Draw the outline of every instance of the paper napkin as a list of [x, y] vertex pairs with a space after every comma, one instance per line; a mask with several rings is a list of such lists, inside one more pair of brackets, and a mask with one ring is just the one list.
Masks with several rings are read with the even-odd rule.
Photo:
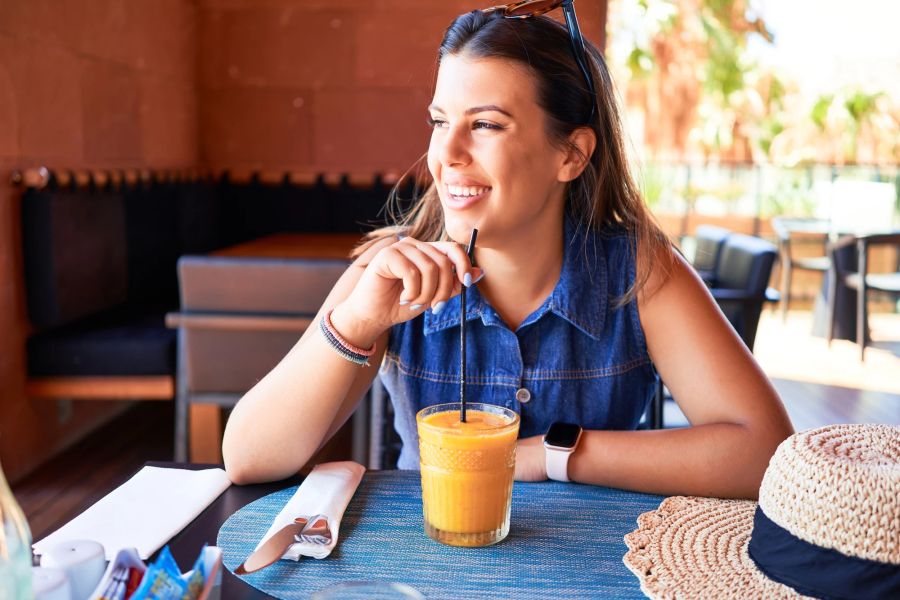
[[345, 510], [356, 490], [365, 471], [365, 467], [353, 461], [344, 461], [318, 464], [304, 480], [296, 492], [275, 519], [272, 525], [257, 546], [258, 548], [273, 535], [298, 517], [310, 517], [321, 514], [327, 517], [332, 541], [325, 545], [303, 542], [298, 542], [290, 546], [281, 558], [299, 561], [300, 556], [308, 556], [321, 559], [328, 556], [337, 544], [340, 523]]
[[222, 468], [191, 470], [145, 466], [129, 480], [108, 494], [70, 522], [33, 545], [35, 554], [42, 554], [56, 545], [71, 540], [94, 540], [104, 545], [106, 560], [112, 560], [121, 548], [135, 547], [142, 559], [146, 559], [185, 527], [219, 496], [231, 483]]

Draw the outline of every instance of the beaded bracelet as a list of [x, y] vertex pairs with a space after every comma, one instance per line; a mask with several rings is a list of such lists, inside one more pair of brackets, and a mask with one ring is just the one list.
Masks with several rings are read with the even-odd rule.
[[337, 353], [347, 360], [356, 364], [363, 366], [370, 366], [368, 359], [375, 353], [376, 347], [376, 343], [369, 349], [363, 349], [355, 346], [340, 335], [334, 327], [331, 321], [331, 315], [333, 309], [328, 311], [320, 322], [320, 330], [328, 343]]

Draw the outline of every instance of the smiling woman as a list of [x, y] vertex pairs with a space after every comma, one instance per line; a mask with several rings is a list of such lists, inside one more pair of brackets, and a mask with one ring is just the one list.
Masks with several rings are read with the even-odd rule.
[[[404, 442], [398, 467], [419, 468], [415, 415], [420, 409], [454, 399], [459, 394], [461, 313], [467, 315], [467, 387], [470, 400], [510, 408], [521, 416], [515, 468], [516, 478], [572, 480], [652, 492], [753, 498], [770, 455], [792, 429], [777, 396], [696, 275], [670, 245], [647, 211], [629, 172], [612, 81], [598, 49], [581, 41], [572, 0], [527, 2], [460, 15], [449, 27], [438, 51], [439, 70], [428, 117], [433, 131], [426, 160], [433, 182], [393, 226], [373, 232], [320, 309], [321, 330], [310, 329], [283, 360], [239, 402], [227, 426], [223, 452], [229, 474], [236, 483], [281, 478], [294, 472], [344, 423], [379, 370], [395, 408], [397, 430]], [[692, 424], [688, 429], [663, 431], [637, 430], [656, 386], [658, 370]], [[543, 434], [555, 424], [554, 430], [578, 428], [570, 444], [544, 444]], [[473, 266], [462, 247], [476, 227], [479, 231]], [[563, 6], [567, 26], [539, 14]], [[462, 285], [467, 287], [465, 312], [459, 302]]]

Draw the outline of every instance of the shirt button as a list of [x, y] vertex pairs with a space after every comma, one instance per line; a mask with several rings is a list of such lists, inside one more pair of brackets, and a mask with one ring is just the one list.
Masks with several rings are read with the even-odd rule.
[[521, 403], [528, 403], [531, 399], [531, 394], [529, 390], [523, 387], [517, 390], [515, 394], [517, 401]]

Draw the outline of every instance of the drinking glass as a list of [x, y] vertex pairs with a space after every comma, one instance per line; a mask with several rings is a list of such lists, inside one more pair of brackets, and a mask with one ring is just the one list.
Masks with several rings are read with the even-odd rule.
[[419, 411], [416, 418], [419, 439], [424, 525], [427, 535], [440, 542], [456, 546], [486, 546], [503, 540], [509, 532], [516, 443], [520, 421], [519, 415], [508, 408], [480, 403], [467, 403], [466, 423], [460, 421], [460, 403], [433, 405]]

